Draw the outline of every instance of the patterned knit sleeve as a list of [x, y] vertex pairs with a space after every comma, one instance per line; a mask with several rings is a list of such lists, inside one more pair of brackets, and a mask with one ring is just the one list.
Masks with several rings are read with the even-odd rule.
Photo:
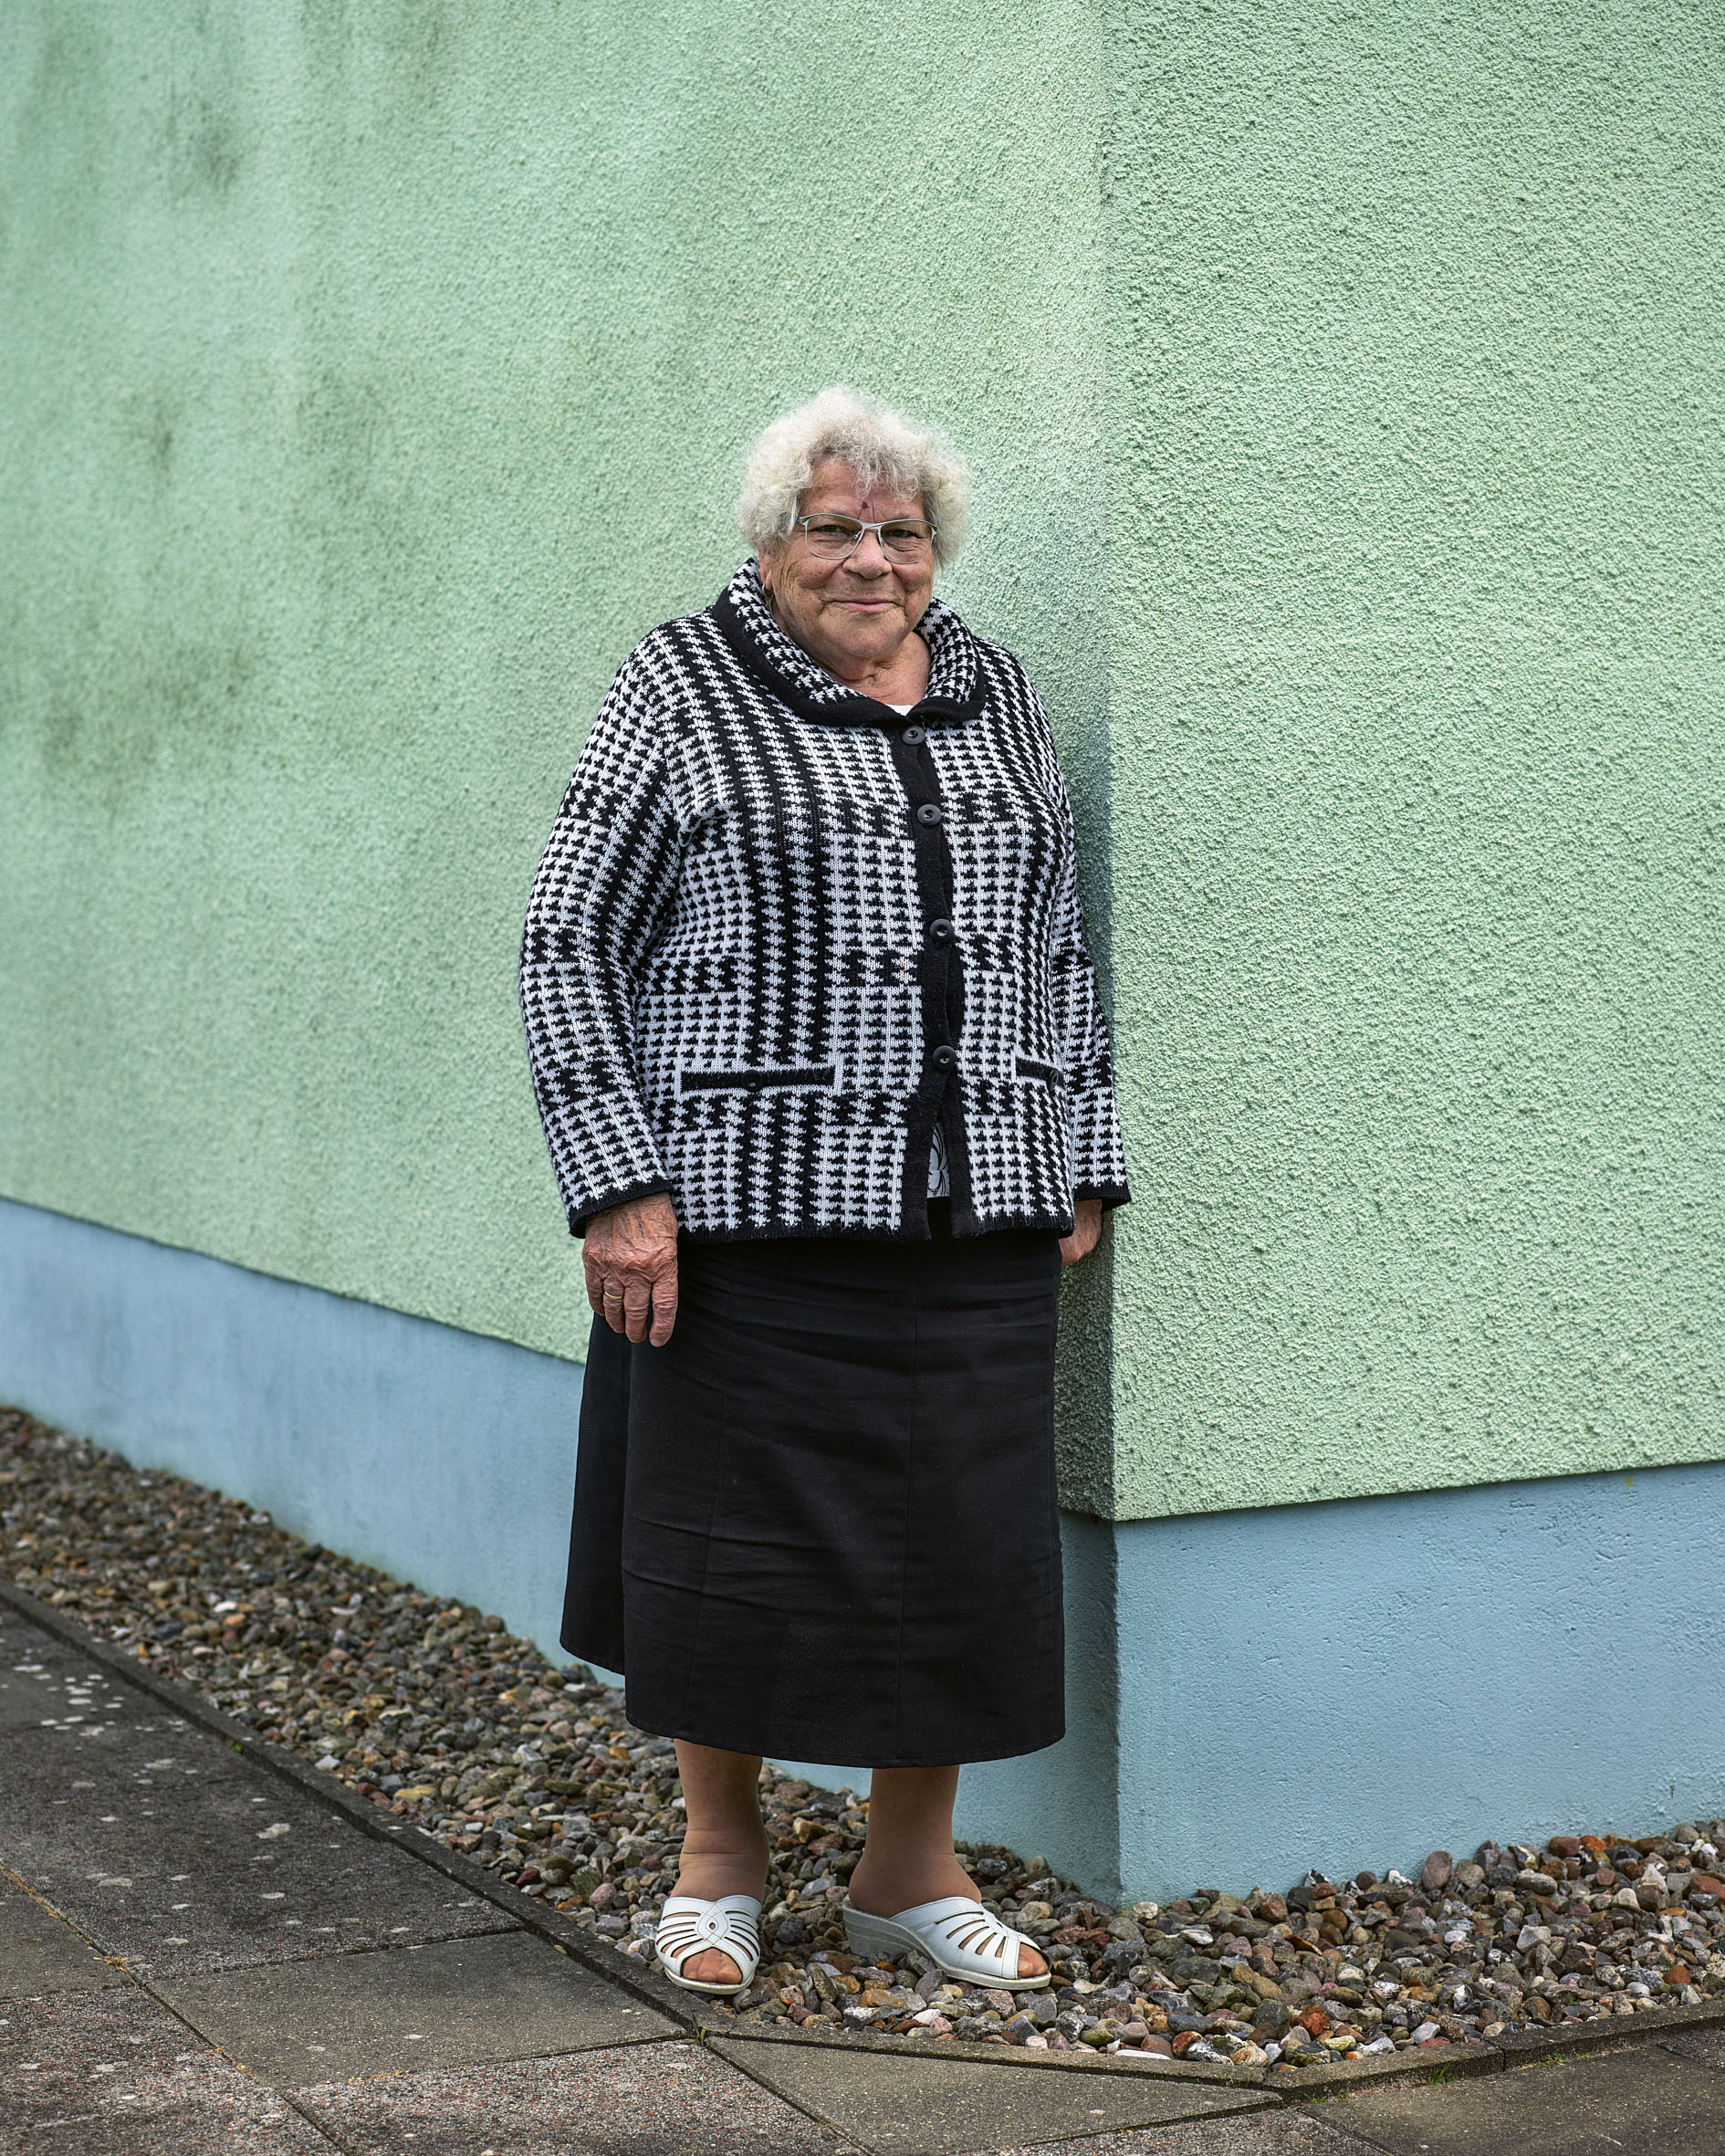
[[620, 672], [587, 738], [532, 884], [523, 939], [518, 989], [534, 1087], [548, 1146], [571, 1231], [581, 1235], [592, 1214], [634, 1198], [671, 1190], [645, 1104], [632, 1019], [638, 970], [668, 914], [675, 891], [679, 845], [653, 693], [633, 658]]
[[1079, 890], [1076, 832], [1064, 784], [1057, 780], [1064, 832], [1059, 888], [1056, 897], [1052, 952], [1054, 1020], [1070, 1099], [1073, 1130], [1072, 1195], [1075, 1199], [1100, 1199], [1107, 1207], [1124, 1206], [1130, 1198], [1114, 1086], [1109, 1031], [1084, 932]]

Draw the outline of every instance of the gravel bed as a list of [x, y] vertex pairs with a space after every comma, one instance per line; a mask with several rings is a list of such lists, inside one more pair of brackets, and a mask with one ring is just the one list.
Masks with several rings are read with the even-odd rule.
[[[762, 1772], [762, 1798], [774, 1854], [764, 1926], [768, 1957], [738, 2015], [824, 2028], [1162, 2054], [1291, 2070], [1344, 2056], [1479, 2043], [1505, 2030], [1544, 2028], [1725, 1994], [1725, 1820], [1679, 1824], [1668, 1837], [1559, 1836], [1544, 1847], [1488, 1842], [1469, 1863], [1435, 1851], [1417, 1878], [1309, 1874], [1285, 1894], [1200, 1888], [1171, 1902], [1113, 1910], [1054, 1874], [1042, 1858], [959, 1845], [985, 1900], [1037, 1941], [1057, 1975], [1049, 1992], [1019, 1995], [941, 1982], [912, 1962], [863, 1964], [846, 1952], [838, 1911], [867, 1826], [867, 1799]], [[432, 1596], [285, 1533], [246, 1504], [166, 1474], [137, 1470], [115, 1455], [0, 1408], [0, 1567], [20, 1586], [344, 1781], [391, 1816], [413, 1821], [639, 1960], [651, 1956], [654, 1914], [674, 1877], [684, 1817], [673, 1746], [628, 1724], [622, 1697], [579, 1665], [559, 1669], [494, 1616]]]

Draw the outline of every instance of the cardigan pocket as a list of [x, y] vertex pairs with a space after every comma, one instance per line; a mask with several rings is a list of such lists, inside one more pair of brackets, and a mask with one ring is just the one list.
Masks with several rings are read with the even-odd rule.
[[833, 1090], [838, 1084], [838, 1066], [831, 1062], [822, 1065], [718, 1069], [681, 1069], [677, 1074], [679, 1094], [704, 1092], [755, 1092], [783, 1089]]
[[1014, 1075], [1016, 1079], [1027, 1079], [1045, 1083], [1053, 1093], [1064, 1090], [1066, 1083], [1064, 1074], [1058, 1067], [1019, 1052], [1015, 1054]]

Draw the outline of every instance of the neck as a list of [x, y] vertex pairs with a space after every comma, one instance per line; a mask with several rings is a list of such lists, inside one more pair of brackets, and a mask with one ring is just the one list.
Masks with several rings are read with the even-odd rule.
[[774, 593], [766, 594], [774, 623], [801, 649], [846, 689], [892, 704], [914, 704], [926, 692], [930, 668], [927, 647], [918, 632], [912, 630], [892, 654], [879, 658], [860, 658], [838, 652], [827, 656], [810, 651], [782, 616]]

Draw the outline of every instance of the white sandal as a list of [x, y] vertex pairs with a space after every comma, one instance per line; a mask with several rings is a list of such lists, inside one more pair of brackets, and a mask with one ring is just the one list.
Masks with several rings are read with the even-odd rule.
[[1046, 1988], [1051, 1983], [1050, 1972], [1022, 1977], [1015, 1973], [1020, 1946], [1040, 1953], [1034, 1940], [1004, 1925], [978, 1900], [957, 1896], [941, 1899], [901, 1911], [894, 1918], [881, 1918], [846, 1905], [842, 1914], [851, 1945], [873, 1956], [913, 1952], [932, 1962], [941, 1974], [956, 1980], [1011, 1990]]
[[[752, 1897], [737, 1893], [715, 1901], [675, 1895], [664, 1902], [654, 1937], [659, 1962], [670, 1981], [693, 1993], [732, 1996], [746, 1990], [754, 1979], [760, 1959], [758, 1923], [763, 1903]], [[703, 1982], [685, 1977], [681, 1971], [689, 1959], [710, 1951], [719, 1951], [733, 1960], [741, 1973], [736, 1982]]]

